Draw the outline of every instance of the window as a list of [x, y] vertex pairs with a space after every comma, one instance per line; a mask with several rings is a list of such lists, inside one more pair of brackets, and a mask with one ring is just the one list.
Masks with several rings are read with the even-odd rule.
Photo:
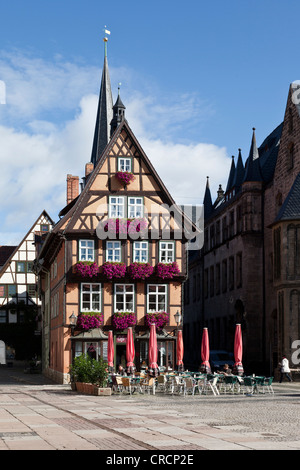
[[175, 249], [174, 242], [160, 242], [159, 247], [159, 261], [163, 263], [169, 263], [175, 261]]
[[217, 264], [216, 265], [216, 295], [219, 295], [220, 293], [220, 286], [221, 282], [220, 275], [220, 263], [219, 263]]
[[32, 273], [33, 272], [32, 267], [33, 269], [33, 262], [27, 262], [27, 271], [28, 273]]
[[13, 297], [16, 296], [17, 291], [16, 286], [17, 285], [12, 284], [14, 285], [8, 285], [8, 295], [9, 297]]
[[229, 260], [229, 289], [232, 290], [234, 289], [234, 257], [230, 257]]
[[36, 297], [36, 286], [35, 284], [31, 284], [27, 286], [27, 292], [30, 297]]
[[130, 284], [115, 284], [115, 311], [118, 312], [133, 312], [134, 310], [134, 285]]
[[42, 224], [41, 227], [41, 231], [44, 232], [48, 232], [49, 230], [49, 225], [45, 224]]
[[241, 252], [236, 254], [236, 276], [237, 276], [236, 280], [236, 284], [237, 288], [240, 288], [242, 285], [242, 254]]
[[5, 310], [0, 310], [0, 323], [6, 323], [7, 321], [7, 311]]
[[213, 297], [214, 295], [214, 266], [211, 266], [210, 269], [210, 297]]
[[17, 265], [17, 273], [25, 273], [25, 262], [18, 262], [16, 263]]
[[93, 284], [87, 283], [85, 284], [81, 284], [81, 312], [101, 312], [101, 284]]
[[106, 261], [113, 262], [120, 262], [121, 260], [121, 242], [119, 241], [108, 241], [106, 245]]
[[227, 260], [223, 260], [222, 265], [222, 291], [223, 293], [227, 291]]
[[7, 286], [3, 285], [0, 285], [0, 296], [1, 298], [6, 297], [6, 291], [5, 287]]
[[94, 261], [94, 240], [80, 240], [79, 243], [79, 261]]
[[128, 200], [128, 218], [134, 218], [143, 217], [143, 198], [141, 197], [129, 197]]
[[125, 216], [124, 203], [124, 197], [122, 196], [116, 197], [118, 196], [111, 196], [109, 199], [109, 217], [116, 218], [124, 218]]
[[137, 241], [133, 243], [133, 262], [144, 262], [144, 263], [148, 262], [148, 242], [146, 241]]
[[118, 158], [118, 171], [125, 171], [129, 172], [133, 171], [131, 169], [131, 158]]
[[147, 286], [147, 311], [150, 312], [166, 311], [167, 309], [167, 285], [155, 285], [151, 284]]

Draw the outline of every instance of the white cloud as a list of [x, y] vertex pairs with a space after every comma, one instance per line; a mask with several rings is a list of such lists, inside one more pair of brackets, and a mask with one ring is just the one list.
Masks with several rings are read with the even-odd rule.
[[[0, 199], [1, 235], [0, 244], [15, 242], [18, 231], [21, 240], [41, 211], [45, 209], [56, 220], [59, 211], [65, 204], [66, 174], [83, 176], [85, 164], [90, 160], [98, 97], [93, 92], [96, 83], [99, 89], [101, 73], [93, 68], [63, 62], [61, 57], [52, 63], [18, 54], [8, 56], [0, 53], [0, 75], [8, 85], [7, 104], [0, 107], [0, 139], [1, 145], [0, 164], [1, 172]], [[185, 130], [192, 122], [197, 124], [208, 115], [212, 116], [213, 111], [207, 103], [203, 103], [194, 95], [169, 96], [161, 100], [145, 93], [148, 83], [143, 91], [139, 90], [123, 99], [129, 124], [169, 191], [178, 203], [202, 203], [207, 175], [211, 176], [212, 198], [216, 195], [218, 184], [226, 182], [231, 162], [224, 149], [211, 144], [188, 142]], [[111, 75], [126, 76], [124, 69], [110, 71]], [[127, 77], [131, 82], [133, 74], [129, 71]], [[64, 114], [66, 110], [70, 115], [67, 120]]]

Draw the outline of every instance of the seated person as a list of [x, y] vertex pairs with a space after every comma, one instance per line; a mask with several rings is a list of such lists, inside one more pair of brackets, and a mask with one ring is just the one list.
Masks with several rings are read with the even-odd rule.
[[217, 371], [217, 373], [225, 375], [232, 375], [232, 373], [231, 369], [230, 369], [228, 364], [224, 364], [223, 369], [222, 371]]
[[117, 374], [121, 375], [122, 376], [126, 376], [126, 373], [122, 365], [120, 363], [117, 370]]

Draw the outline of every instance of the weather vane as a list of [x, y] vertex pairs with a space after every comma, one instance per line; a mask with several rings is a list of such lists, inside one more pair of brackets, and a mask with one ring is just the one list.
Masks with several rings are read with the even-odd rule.
[[105, 34], [105, 36], [103, 40], [105, 41], [103, 42], [107, 42], [108, 40], [107, 35], [110, 35], [110, 31], [106, 29], [106, 24], [104, 27], [104, 30], [103, 30]]

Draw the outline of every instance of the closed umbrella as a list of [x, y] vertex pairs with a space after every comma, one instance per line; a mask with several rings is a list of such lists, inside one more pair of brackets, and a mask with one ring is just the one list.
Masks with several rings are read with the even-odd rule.
[[183, 371], [184, 369], [183, 359], [184, 349], [183, 341], [182, 330], [178, 330], [177, 339], [177, 367], [178, 371]]
[[107, 355], [108, 359], [108, 364], [109, 372], [113, 372], [114, 362], [114, 348], [113, 337], [113, 333], [111, 329], [108, 333], [108, 351]]
[[210, 353], [209, 348], [209, 343], [208, 330], [205, 326], [203, 329], [202, 341], [201, 346], [201, 357], [202, 359], [201, 370], [207, 373], [210, 373], [211, 371], [209, 360]]
[[244, 371], [242, 363], [242, 354], [243, 350], [242, 337], [241, 324], [236, 324], [234, 343], [234, 356], [235, 362], [233, 368], [234, 371], [236, 375], [243, 375]]
[[156, 327], [153, 323], [150, 327], [149, 349], [149, 375], [155, 377], [159, 375], [159, 370], [157, 362], [157, 361], [158, 354], [157, 349]]
[[134, 360], [135, 352], [134, 345], [132, 328], [130, 327], [128, 328], [127, 337], [126, 349], [127, 369], [127, 373], [131, 375], [134, 373], [135, 369]]

